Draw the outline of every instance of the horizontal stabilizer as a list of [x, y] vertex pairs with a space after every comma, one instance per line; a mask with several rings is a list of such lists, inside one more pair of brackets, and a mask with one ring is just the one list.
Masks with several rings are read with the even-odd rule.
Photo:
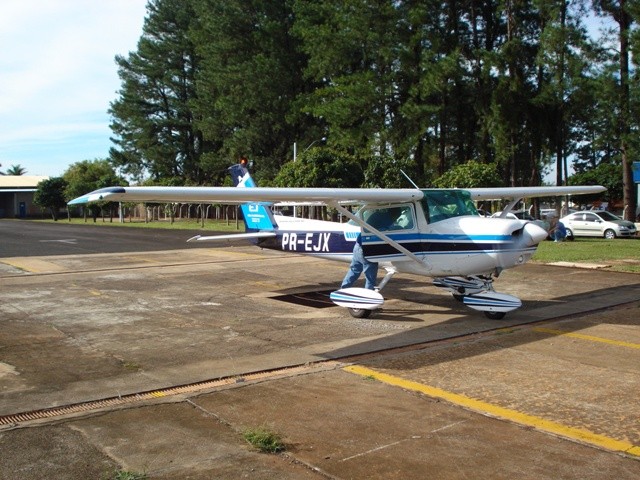
[[371, 310], [381, 308], [384, 302], [384, 299], [381, 294], [376, 291], [362, 288], [345, 288], [330, 293], [330, 298], [336, 305], [347, 308]]
[[254, 232], [234, 234], [207, 236], [198, 235], [188, 239], [187, 242], [200, 241], [220, 241], [222, 240], [229, 241], [247, 239], [251, 239], [272, 237], [276, 236], [276, 232], [270, 231], [272, 232]]

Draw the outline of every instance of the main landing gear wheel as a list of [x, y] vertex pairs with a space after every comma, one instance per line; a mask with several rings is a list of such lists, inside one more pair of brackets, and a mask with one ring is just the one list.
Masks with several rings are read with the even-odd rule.
[[348, 310], [352, 317], [357, 318], [367, 318], [371, 315], [372, 311], [372, 310], [368, 309], [364, 309], [348, 308]]
[[384, 303], [384, 299], [378, 291], [369, 289], [349, 287], [332, 292], [329, 297], [331, 301], [337, 305], [348, 309], [351, 316], [355, 318], [368, 318], [373, 310], [380, 309]]
[[484, 311], [485, 316], [490, 319], [493, 320], [499, 320], [504, 318], [506, 314], [506, 312], [505, 312], [504, 312]]

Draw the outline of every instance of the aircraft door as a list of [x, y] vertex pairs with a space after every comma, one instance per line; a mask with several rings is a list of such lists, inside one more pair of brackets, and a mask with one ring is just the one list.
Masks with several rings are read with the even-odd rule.
[[583, 224], [583, 234], [591, 236], [600, 236], [602, 227], [602, 220], [596, 215], [592, 213], [584, 213], [583, 216], [584, 221]]
[[[413, 204], [403, 204], [381, 207], [366, 207], [360, 211], [360, 215], [369, 225], [411, 251], [419, 247], [419, 241], [416, 237], [416, 218]], [[394, 260], [406, 256], [377, 235], [365, 229], [362, 235], [363, 250], [366, 258], [372, 261]]]

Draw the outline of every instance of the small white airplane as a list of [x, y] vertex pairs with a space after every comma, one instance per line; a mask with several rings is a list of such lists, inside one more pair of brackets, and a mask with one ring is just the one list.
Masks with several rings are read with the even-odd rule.
[[[450, 291], [456, 299], [473, 309], [484, 312], [489, 319], [502, 319], [507, 312], [520, 308], [523, 302], [515, 296], [494, 292], [493, 282], [503, 270], [522, 265], [530, 259], [539, 244], [547, 238], [548, 232], [534, 222], [506, 218], [506, 214], [523, 198], [591, 194], [605, 191], [603, 186], [476, 188], [466, 189], [345, 189], [323, 188], [258, 188], [243, 165], [229, 167], [236, 187], [110, 187], [94, 191], [68, 202], [73, 205], [104, 201], [171, 203], [241, 203], [247, 233], [211, 236], [195, 236], [188, 241], [249, 239], [259, 247], [314, 256], [337, 261], [350, 262], [354, 245], [359, 235], [366, 259], [379, 263], [387, 272], [375, 290], [360, 288], [345, 288], [332, 292], [330, 298], [337, 305], [348, 308], [353, 317], [364, 318], [383, 306], [384, 300], [380, 292], [395, 273], [407, 273], [432, 277], [434, 285]], [[346, 223], [312, 220], [273, 214], [270, 204], [291, 202], [320, 204], [332, 207], [351, 220]], [[501, 218], [484, 218], [477, 213], [474, 200], [511, 199]], [[348, 209], [348, 204], [361, 206], [355, 213]]]

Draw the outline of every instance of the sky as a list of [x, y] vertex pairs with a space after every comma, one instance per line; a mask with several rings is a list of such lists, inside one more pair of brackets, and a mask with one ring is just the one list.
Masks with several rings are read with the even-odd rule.
[[0, 131], [0, 171], [5, 171], [13, 165], [19, 165], [26, 169], [26, 175], [60, 176], [72, 164], [80, 161], [107, 158], [111, 146], [108, 109], [111, 102], [117, 98], [121, 84], [114, 59], [117, 54], [125, 56], [131, 51], [135, 51], [145, 18], [147, 0], [21, 0], [4, 3], [0, 17]]

